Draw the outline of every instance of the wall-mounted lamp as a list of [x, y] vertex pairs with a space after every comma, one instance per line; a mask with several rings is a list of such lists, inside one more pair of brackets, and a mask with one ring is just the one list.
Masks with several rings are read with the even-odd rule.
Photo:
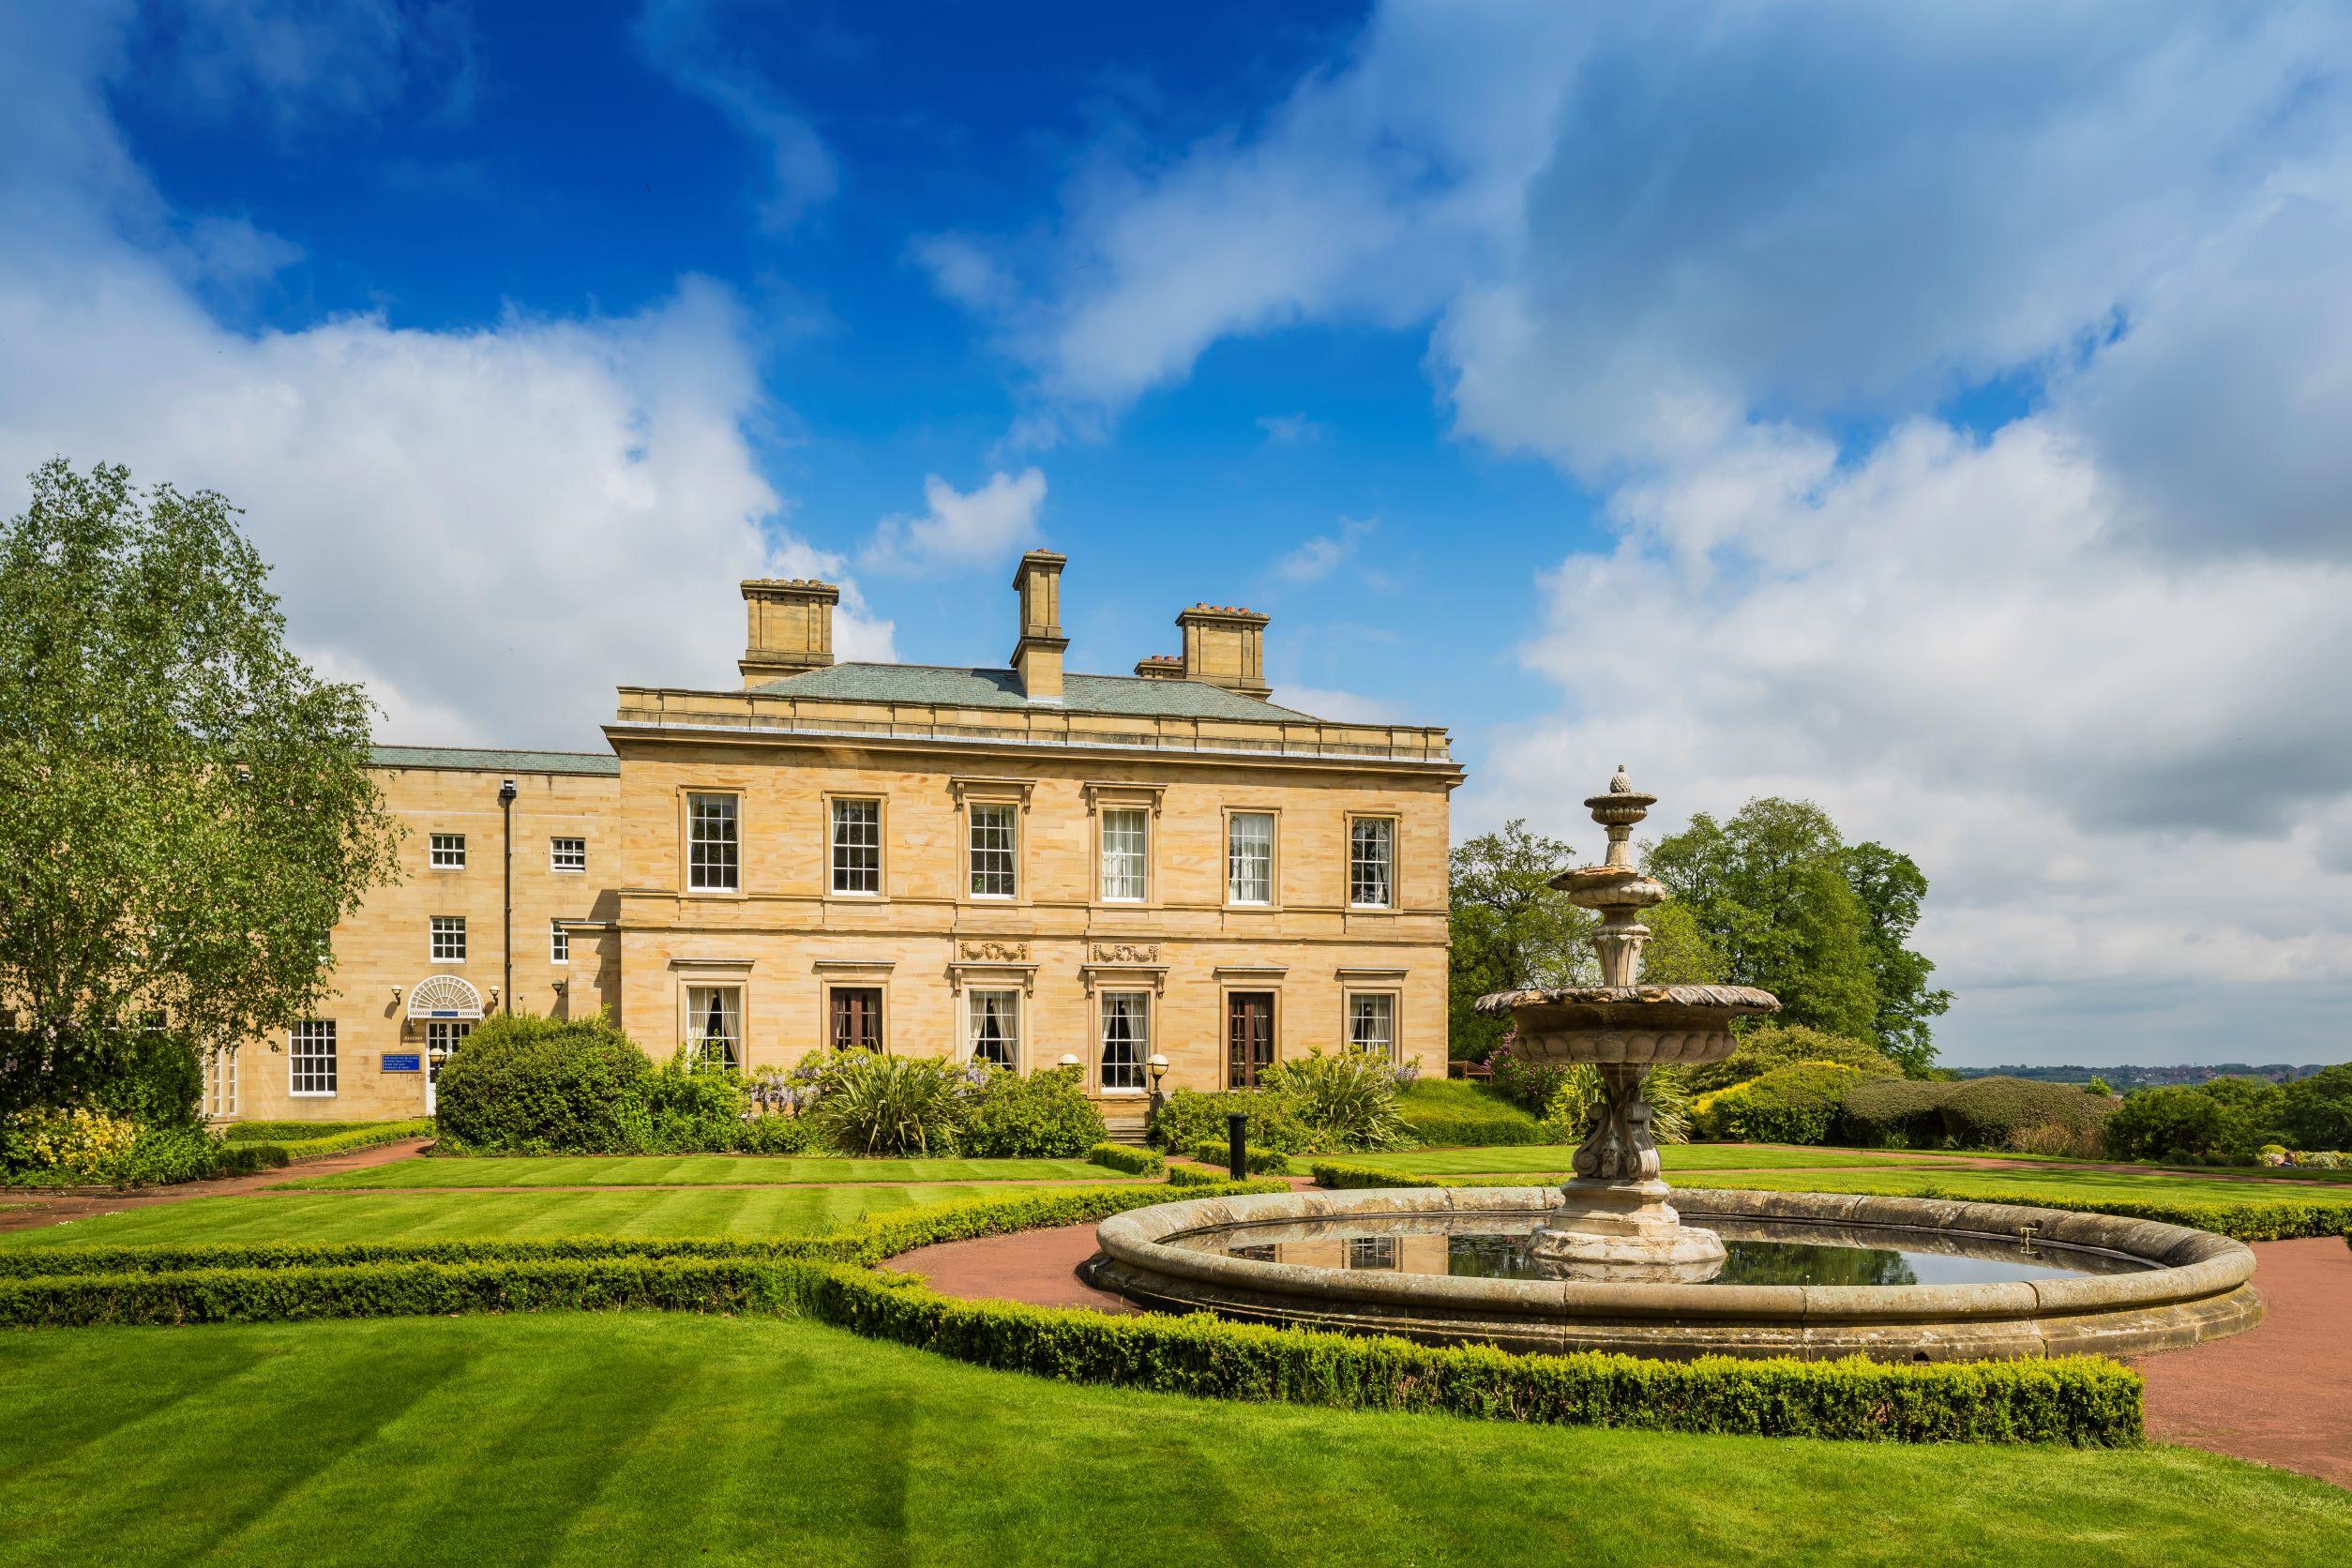
[[557, 995], [567, 995], [569, 982], [565, 979], [559, 978], [552, 982], [552, 988]]
[[402, 988], [397, 984], [390, 988], [392, 1001], [395, 1006], [399, 1005], [402, 999], [403, 993]]
[[493, 986], [490, 989], [490, 1003], [492, 1009], [496, 1008], [500, 995], [500, 987]]

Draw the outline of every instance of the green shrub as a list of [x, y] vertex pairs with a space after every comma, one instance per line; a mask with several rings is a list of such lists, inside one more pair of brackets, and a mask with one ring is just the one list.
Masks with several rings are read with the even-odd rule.
[[1264, 1092], [1241, 1091], [1212, 1093], [1180, 1090], [1167, 1094], [1150, 1121], [1151, 1142], [1164, 1150], [1185, 1150], [1206, 1140], [1225, 1138], [1229, 1113], [1239, 1112], [1249, 1117], [1247, 1138], [1252, 1145], [1286, 1153], [1304, 1153], [1314, 1146], [1314, 1135], [1285, 1097]]
[[1525, 1056], [1511, 1040], [1489, 1054], [1486, 1065], [1493, 1071], [1492, 1089], [1513, 1106], [1533, 1116], [1545, 1117], [1558, 1097], [1569, 1069], [1565, 1064], [1547, 1063]]
[[746, 1098], [742, 1078], [725, 1064], [682, 1050], [637, 1079], [621, 1110], [622, 1152], [667, 1154], [726, 1151], [739, 1147], [745, 1132]]
[[1083, 1093], [1078, 1067], [1043, 1069], [1027, 1075], [991, 1067], [970, 1097], [968, 1120], [958, 1146], [963, 1153], [981, 1158], [1077, 1158], [1104, 1140], [1108, 1133], [1101, 1116]]
[[2204, 1092], [2201, 1087], [2160, 1086], [2144, 1089], [2126, 1097], [2107, 1117], [2103, 1130], [2105, 1151], [2118, 1159], [2187, 1163], [2253, 1164], [2266, 1137], [2240, 1108]]
[[1542, 1123], [1523, 1114], [1507, 1117], [1477, 1118], [1438, 1113], [1410, 1113], [1404, 1118], [1406, 1126], [1423, 1147], [1454, 1148], [1531, 1145], [1557, 1140], [1549, 1134], [1557, 1124]]
[[810, 1153], [819, 1146], [815, 1131], [807, 1118], [773, 1111], [745, 1118], [734, 1132], [734, 1152], [763, 1155], [793, 1155]]
[[1130, 1174], [1160, 1176], [1167, 1174], [1168, 1167], [1164, 1156], [1152, 1151], [1102, 1141], [1093, 1146], [1085, 1153], [1089, 1162], [1111, 1169]]
[[0, 1168], [24, 1180], [52, 1184], [93, 1184], [113, 1181], [141, 1138], [141, 1127], [129, 1117], [92, 1107], [27, 1108], [0, 1119]]
[[1695, 1096], [1754, 1079], [1773, 1069], [1811, 1062], [1830, 1063], [1849, 1066], [1869, 1077], [1900, 1078], [1902, 1070], [1873, 1045], [1801, 1024], [1772, 1023], [1755, 1027], [1741, 1034], [1732, 1054], [1721, 1061], [1683, 1068], [1689, 1090]]
[[1797, 1144], [1826, 1143], [1835, 1126], [1844, 1096], [1861, 1076], [1857, 1069], [1831, 1063], [1805, 1063], [1773, 1070], [1754, 1080], [1714, 1093], [1698, 1102], [1697, 1123], [1704, 1135], [1714, 1139]]
[[2055, 1127], [2076, 1137], [2095, 1137], [2110, 1108], [2107, 1103], [2063, 1085], [1994, 1075], [1949, 1084], [1939, 1106], [1945, 1132], [1953, 1147], [2000, 1150], [2016, 1147], [2016, 1139], [2033, 1128]]
[[835, 1052], [822, 1068], [816, 1102], [804, 1111], [820, 1138], [837, 1153], [854, 1155], [897, 1155], [952, 1153], [964, 1127], [967, 1110], [963, 1069], [944, 1058], [908, 1058], [864, 1051]]
[[1306, 1125], [1319, 1149], [1370, 1151], [1410, 1146], [1411, 1139], [1398, 1113], [1396, 1071], [1385, 1058], [1352, 1048], [1326, 1056], [1319, 1047], [1306, 1056], [1276, 1063], [1263, 1077], [1268, 1092], [1287, 1100], [1292, 1112]]
[[1947, 1082], [1869, 1077], [1851, 1083], [1841, 1100], [1837, 1137], [1843, 1141], [1862, 1146], [1914, 1149], [1941, 1147], [1946, 1140], [1941, 1111], [1942, 1097], [1952, 1086]]
[[453, 1152], [524, 1154], [640, 1153], [644, 1130], [642, 1089], [655, 1068], [644, 1052], [603, 1018], [562, 1021], [527, 1015], [499, 1014], [480, 1023], [441, 1069], [436, 1092], [437, 1120], [442, 1140]]
[[[1281, 1153], [1251, 1145], [1244, 1148], [1244, 1170], [1250, 1174], [1285, 1175], [1291, 1173], [1291, 1167], [1288, 1156]], [[1225, 1141], [1204, 1140], [1192, 1148], [1192, 1158], [1224, 1171], [1229, 1168], [1229, 1147]]]

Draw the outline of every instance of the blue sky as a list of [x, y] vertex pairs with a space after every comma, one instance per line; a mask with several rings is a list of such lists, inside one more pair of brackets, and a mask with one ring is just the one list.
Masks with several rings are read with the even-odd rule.
[[916, 661], [1000, 662], [1010, 648], [1010, 559], [1035, 542], [1066, 550], [1073, 662], [1108, 671], [1174, 646], [1172, 614], [1199, 598], [1268, 610], [1270, 671], [1284, 701], [1449, 726], [1473, 776], [1455, 803], [1462, 833], [1519, 815], [1589, 851], [1576, 800], [1621, 761], [1666, 798], [1658, 825], [1767, 792], [1804, 795], [1921, 860], [1937, 884], [1922, 942], [1963, 997], [1943, 1035], [1952, 1060], [2339, 1060], [2352, 1053], [2352, 696], [2328, 672], [2352, 662], [2347, 244], [2352, 237], [2352, 21], [2337, 7], [1421, 4], [1181, 8], [811, 5], [678, 0], [540, 7], [445, 0], [29, 0], [0, 24], [0, 505], [53, 451], [228, 492], [273, 563], [304, 653], [376, 693], [394, 739], [589, 746], [614, 683], [725, 684], [740, 636], [735, 577], [815, 571], [845, 582], [845, 649]]

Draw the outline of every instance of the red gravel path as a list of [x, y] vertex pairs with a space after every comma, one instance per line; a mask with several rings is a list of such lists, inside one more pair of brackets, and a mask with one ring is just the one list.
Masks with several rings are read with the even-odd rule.
[[[2256, 1244], [2257, 1285], [2269, 1304], [2265, 1323], [2250, 1333], [2188, 1349], [2134, 1361], [2144, 1379], [2149, 1436], [2292, 1470], [2352, 1489], [2352, 1253], [2342, 1237]], [[888, 1268], [925, 1274], [933, 1288], [952, 1296], [1125, 1312], [1136, 1310], [1122, 1299], [1084, 1285], [1075, 1271], [1096, 1252], [1093, 1225], [1078, 1225], [923, 1247], [889, 1261]]]

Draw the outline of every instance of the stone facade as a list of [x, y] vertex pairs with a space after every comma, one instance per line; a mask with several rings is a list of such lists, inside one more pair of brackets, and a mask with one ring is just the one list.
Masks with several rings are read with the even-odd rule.
[[[830, 596], [817, 584], [746, 583], [750, 630], [743, 690], [622, 688], [606, 754], [383, 752], [388, 801], [411, 831], [406, 881], [375, 896], [336, 938], [337, 1093], [294, 1096], [290, 1039], [239, 1051], [236, 1115], [338, 1120], [423, 1113], [431, 1018], [410, 1017], [425, 976], [458, 975], [491, 1007], [578, 1015], [603, 1006], [651, 1052], [710, 1037], [747, 1070], [785, 1066], [847, 1033], [903, 1054], [1002, 1053], [1023, 1071], [1074, 1058], [1114, 1124], [1140, 1119], [1151, 1055], [1167, 1058], [1163, 1088], [1219, 1088], [1271, 1060], [1386, 1034], [1388, 1049], [1438, 1069], [1446, 1058], [1448, 799], [1462, 776], [1440, 730], [1322, 722], [1237, 689], [1255, 666], [1145, 678], [1062, 675], [1058, 643], [1061, 558], [1038, 552], [1025, 562], [1016, 665], [988, 671], [831, 664]], [[514, 778], [513, 980], [505, 980], [499, 792]], [[466, 958], [434, 962], [428, 943], [432, 915], [467, 917]], [[431, 834], [465, 835], [465, 868], [432, 868]], [[556, 870], [550, 838], [583, 837], [586, 871]], [[550, 959], [550, 925], [564, 921], [569, 961]], [[779, 647], [777, 599], [793, 608], [791, 644]], [[776, 666], [807, 671], [761, 681]]]

